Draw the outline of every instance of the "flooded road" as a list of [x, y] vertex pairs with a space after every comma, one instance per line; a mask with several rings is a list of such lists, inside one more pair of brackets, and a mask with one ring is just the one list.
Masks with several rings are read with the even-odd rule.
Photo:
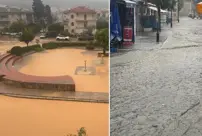
[[[111, 84], [110, 95], [111, 114], [110, 118], [111, 128], [111, 135], [116, 136], [122, 136], [126, 134], [133, 136], [202, 136], [202, 119], [199, 113], [202, 111], [201, 107], [202, 99], [202, 43], [202, 29], [201, 20], [194, 20], [190, 18], [180, 18], [180, 23], [173, 23], [173, 28], [169, 30], [162, 30], [161, 36], [163, 31], [169, 31], [167, 39], [165, 42], [157, 44], [149, 40], [142, 42], [137, 48], [134, 44], [136, 50], [134, 50], [119, 56], [112, 57], [110, 67]], [[155, 37], [153, 37], [153, 41], [155, 41]]]
[[0, 96], [0, 135], [3, 136], [65, 136], [69, 133], [75, 134], [80, 127], [85, 127], [89, 136], [108, 136], [108, 104], [102, 104], [80, 103], [56, 101], [36, 100], [22, 99]]
[[[104, 59], [104, 65], [97, 65], [97, 63], [95, 63], [101, 59], [97, 57], [97, 51], [88, 51], [80, 49], [64, 48], [62, 49], [46, 50], [45, 52], [37, 53], [28, 56], [24, 58], [23, 62], [20, 65], [19, 71], [26, 74], [44, 76], [55, 76], [68, 75], [72, 76], [75, 82], [77, 91], [98, 92], [108, 92], [108, 80], [109, 82], [108, 75], [108, 58]], [[87, 67], [94, 67], [96, 70], [96, 75], [75, 75], [75, 71], [78, 66], [84, 66], [84, 61], [86, 60], [87, 62]]]

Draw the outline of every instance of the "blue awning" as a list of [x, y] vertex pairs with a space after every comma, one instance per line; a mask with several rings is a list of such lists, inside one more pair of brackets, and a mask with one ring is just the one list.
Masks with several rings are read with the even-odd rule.
[[126, 7], [129, 8], [134, 8], [136, 6], [136, 2], [128, 0], [124, 0], [126, 4]]
[[117, 6], [114, 6], [114, 9], [112, 9], [110, 20], [110, 33], [111, 31], [110, 40], [111, 40], [116, 37], [117, 38], [122, 39], [121, 28], [119, 15], [118, 8]]

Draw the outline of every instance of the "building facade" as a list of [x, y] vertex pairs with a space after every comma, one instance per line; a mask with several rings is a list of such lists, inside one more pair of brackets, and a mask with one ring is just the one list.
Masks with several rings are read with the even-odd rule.
[[68, 10], [64, 12], [64, 23], [65, 21], [64, 28], [66, 31], [67, 29], [69, 33], [74, 34], [80, 34], [88, 30], [89, 26], [90, 27], [96, 28], [96, 19], [97, 21], [96, 11], [87, 7], [83, 6], [79, 6]]
[[1, 6], [0, 9], [0, 29], [2, 29], [9, 26], [10, 25], [15, 22], [20, 20], [24, 22], [26, 24], [33, 23], [34, 21], [33, 14], [32, 12], [28, 10], [15, 7], [3, 6]]

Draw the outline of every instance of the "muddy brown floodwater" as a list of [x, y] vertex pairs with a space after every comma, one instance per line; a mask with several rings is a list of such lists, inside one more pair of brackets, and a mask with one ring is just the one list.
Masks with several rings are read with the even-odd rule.
[[[54, 101], [27, 99], [14, 98], [10, 97], [0, 96], [0, 136], [65, 136], [69, 133], [75, 134], [77, 130], [81, 127], [85, 127], [89, 136], [107, 136], [109, 131], [108, 118], [109, 120], [108, 111], [108, 104], [82, 103], [76, 102]], [[26, 57], [20, 66], [21, 73], [22, 72], [29, 74], [46, 76], [61, 75], [67, 74], [73, 77], [77, 85], [77, 90], [82, 91], [104, 92], [108, 92], [108, 59], [105, 59], [105, 65], [101, 66], [95, 66], [93, 60], [97, 59], [96, 52], [87, 53], [84, 55], [81, 53], [86, 51], [85, 50], [73, 49], [58, 49], [46, 51], [42, 53], [37, 53]], [[87, 65], [96, 67], [97, 72], [97, 76], [75, 76], [74, 73], [76, 66], [83, 66], [85, 60], [87, 60]], [[24, 44], [15, 41], [13, 42], [0, 42], [0, 52], [2, 53], [14, 46], [24, 46]]]
[[[76, 91], [95, 92], [108, 92], [109, 88], [109, 77], [108, 58], [104, 58], [104, 65], [98, 65], [98, 63], [97, 63], [101, 58], [97, 58], [97, 51], [88, 51], [81, 49], [63, 48], [61, 49], [47, 50], [43, 52], [33, 54], [26, 57], [23, 60], [17, 67], [21, 67], [19, 69], [22, 73], [31, 74], [29, 75], [48, 76], [53, 76], [68, 75], [72, 76], [75, 82], [76, 86]], [[86, 60], [87, 62], [87, 66], [94, 67], [96, 70], [96, 75], [75, 75], [75, 73], [76, 67], [80, 66], [84, 66], [84, 61]]]
[[0, 96], [0, 136], [65, 136], [69, 133], [75, 133], [81, 127], [85, 127], [89, 136], [108, 136], [108, 104], [100, 104], [84, 103], [72, 102], [54, 101], [38, 100], [22, 99]]

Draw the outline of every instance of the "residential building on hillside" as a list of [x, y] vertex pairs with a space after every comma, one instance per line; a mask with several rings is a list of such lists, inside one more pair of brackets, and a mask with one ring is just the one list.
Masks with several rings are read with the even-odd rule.
[[0, 6], [0, 29], [2, 29], [9, 26], [10, 25], [14, 22], [18, 21], [19, 20], [20, 20], [27, 24], [32, 23], [34, 22], [33, 15], [33, 13], [32, 12], [28, 10], [15, 7], [4, 6]]
[[96, 28], [96, 22], [97, 18], [96, 15], [96, 11], [87, 7], [83, 6], [79, 6], [74, 8], [69, 9], [64, 12], [64, 20], [65, 24], [64, 25], [64, 29], [69, 31], [72, 34], [80, 34], [88, 30], [88, 27], [92, 27]]

